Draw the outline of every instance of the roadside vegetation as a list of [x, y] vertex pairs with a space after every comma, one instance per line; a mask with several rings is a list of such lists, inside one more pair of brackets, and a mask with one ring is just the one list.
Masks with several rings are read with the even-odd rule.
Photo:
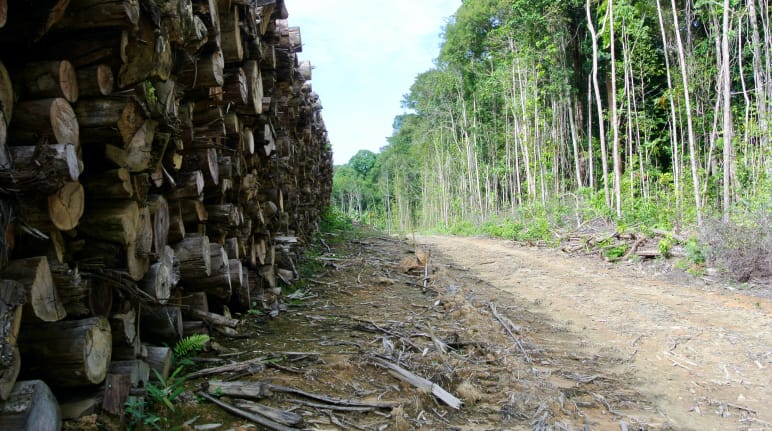
[[[714, 268], [720, 276], [743, 282], [772, 280], [772, 241], [768, 220], [772, 207], [772, 88], [770, 10], [767, 1], [632, 1], [466, 0], [446, 25], [436, 67], [419, 75], [403, 101], [405, 113], [394, 119], [392, 136], [378, 154], [363, 150], [335, 170], [333, 202], [337, 209], [357, 220], [391, 232], [428, 231], [461, 235], [484, 234], [508, 239], [557, 245], [586, 223], [600, 219], [618, 233], [635, 232], [637, 237], [655, 232], [673, 232], [656, 240], [664, 257], [676, 246], [686, 268]], [[611, 257], [624, 256], [627, 251], [617, 247]]]

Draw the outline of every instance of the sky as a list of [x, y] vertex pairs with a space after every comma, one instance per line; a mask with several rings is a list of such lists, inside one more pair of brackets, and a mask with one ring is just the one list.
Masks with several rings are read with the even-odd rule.
[[344, 164], [362, 148], [375, 152], [387, 144], [386, 138], [391, 135], [394, 117], [403, 113], [400, 103], [417, 75], [430, 69], [439, 52], [440, 34], [448, 17], [452, 16], [461, 4], [460, 0], [286, 0], [290, 26], [299, 26], [304, 50], [298, 54], [301, 60], [309, 60], [313, 67], [311, 86], [320, 96], [323, 109], [322, 113], [333, 149], [334, 164]]

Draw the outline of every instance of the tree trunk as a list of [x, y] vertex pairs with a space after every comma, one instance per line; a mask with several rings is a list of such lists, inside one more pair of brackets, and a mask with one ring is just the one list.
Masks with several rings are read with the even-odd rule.
[[125, 246], [136, 241], [139, 222], [139, 208], [136, 201], [106, 201], [102, 202], [92, 202], [91, 206], [87, 207], [81, 220], [80, 231], [87, 236]]
[[691, 101], [686, 60], [685, 59], [685, 53], [680, 33], [680, 27], [675, 0], [671, 0], [671, 5], [674, 23], [678, 55], [683, 87], [683, 94], [685, 106], [685, 112], [687, 123], [687, 133], [690, 159], [693, 187], [693, 193], [698, 225], [702, 225], [702, 207], [700, 193], [700, 184], [698, 170], [698, 156], [696, 146], [696, 137], [693, 124], [693, 111]]
[[65, 263], [54, 262], [50, 264], [53, 279], [60, 299], [69, 317], [77, 317], [81, 318], [99, 316], [105, 317], [109, 316], [113, 300], [113, 290], [111, 286], [98, 280], [82, 274], [77, 267], [73, 270]]
[[183, 283], [186, 289], [190, 291], [206, 292], [209, 297], [227, 303], [230, 299], [232, 291], [231, 286], [229, 262], [228, 257], [223, 248], [218, 244], [210, 244], [210, 276], [199, 278], [186, 278]]
[[13, 137], [20, 143], [36, 144], [50, 138], [56, 144], [70, 144], [78, 148], [80, 143], [78, 120], [70, 104], [63, 98], [51, 98], [20, 102], [14, 106], [14, 120], [11, 124]]
[[24, 89], [25, 98], [30, 99], [63, 98], [72, 103], [77, 101], [79, 93], [78, 83], [75, 69], [69, 61], [65, 60], [58, 61], [46, 61], [29, 63], [25, 64], [21, 72], [21, 82]]
[[208, 277], [211, 273], [211, 261], [209, 241], [208, 236], [198, 235], [189, 235], [174, 246], [175, 254], [179, 262], [181, 281], [196, 280]]
[[83, 30], [89, 30], [118, 27], [133, 27], [138, 23], [140, 15], [139, 0], [70, 0], [70, 4], [65, 15], [57, 24], [55, 29], [68, 31]]
[[[165, 381], [169, 376], [173, 360], [173, 354], [172, 349], [165, 347], [146, 346], [148, 354], [146, 360], [151, 370], [157, 371]], [[157, 380], [155, 373], [151, 373], [151, 380]]]
[[89, 200], [101, 201], [104, 200], [125, 200], [132, 199], [135, 195], [130, 173], [124, 168], [119, 168], [102, 172], [94, 176], [90, 176], [82, 180], [86, 195]]
[[42, 193], [47, 195], [55, 192], [67, 184], [78, 180], [81, 172], [81, 164], [75, 145], [65, 144], [43, 145], [33, 146], [16, 146], [8, 148], [10, 157], [13, 162], [13, 169], [0, 169], [0, 184], [9, 191], [32, 192]]
[[74, 229], [78, 224], [84, 212], [84, 204], [85, 198], [84, 189], [79, 182], [70, 182], [65, 184], [56, 192], [48, 196], [48, 215], [55, 228], [65, 232]]
[[219, 10], [221, 45], [225, 63], [231, 63], [242, 62], [244, 55], [244, 51], [241, 33], [239, 8], [235, 5], [229, 6], [229, 1], [222, 2]]
[[26, 374], [40, 377], [53, 386], [67, 388], [97, 384], [103, 381], [107, 373], [112, 351], [112, 341], [110, 324], [105, 317], [93, 317], [88, 319], [23, 325], [19, 341], [20, 349], [24, 359], [23, 369]]
[[172, 50], [168, 39], [156, 34], [155, 27], [146, 16], [142, 15], [139, 20], [139, 29], [129, 35], [128, 43], [126, 47], [126, 59], [121, 66], [118, 75], [118, 88], [127, 88], [146, 80], [169, 80], [173, 66]]
[[729, 40], [730, 24], [729, 14], [731, 6], [729, 0], [724, 0], [723, 11], [723, 20], [721, 42], [721, 72], [722, 80], [721, 84], [723, 103], [723, 178], [722, 208], [723, 218], [724, 222], [729, 222], [732, 198], [732, 189], [734, 173], [733, 168], [734, 161], [733, 156], [734, 139], [733, 122], [731, 107], [731, 86]]
[[66, 316], [66, 312], [59, 298], [58, 293], [54, 285], [48, 261], [48, 259], [44, 256], [10, 260], [7, 266], [2, 272], [2, 277], [17, 280], [25, 286], [27, 297], [27, 302], [25, 306], [25, 320], [39, 319], [45, 322], [52, 322], [60, 320]]
[[98, 97], [107, 96], [112, 93], [114, 86], [114, 75], [109, 65], [100, 63], [95, 65], [80, 68], [76, 70], [77, 83], [79, 92], [79, 97]]
[[50, 430], [60, 430], [62, 425], [60, 409], [57, 400], [46, 383], [41, 380], [31, 380], [27, 381], [17, 381], [6, 401], [0, 401], [0, 431], [27, 431]]
[[26, 301], [25, 286], [15, 280], [0, 280], [0, 400], [7, 400], [18, 375], [20, 366], [20, 357], [17, 345], [17, 341], [22, 319], [23, 305]]
[[154, 307], [146, 306], [142, 310], [142, 314], [140, 320], [141, 331], [144, 339], [149, 342], [158, 343], [166, 343], [173, 346], [183, 335], [182, 316], [179, 307], [173, 306]]

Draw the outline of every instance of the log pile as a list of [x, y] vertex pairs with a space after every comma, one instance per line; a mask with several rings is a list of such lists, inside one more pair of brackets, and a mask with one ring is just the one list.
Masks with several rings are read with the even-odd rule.
[[[278, 281], [290, 282], [297, 277], [294, 261], [328, 202], [332, 185], [332, 157], [318, 97], [311, 89], [311, 64], [297, 58], [302, 49], [299, 28], [289, 26], [284, 0], [44, 0], [40, 1], [0, 0], [0, 228], [4, 229], [0, 271], [0, 401], [11, 404], [14, 394], [53, 403], [48, 386], [58, 395], [63, 388], [91, 388], [106, 405], [120, 405], [132, 390], [125, 385], [141, 386], [149, 364], [168, 373], [168, 351], [152, 346], [171, 345], [182, 336], [209, 330], [232, 335], [239, 321], [228, 317], [228, 310], [264, 307], [275, 314], [280, 308]], [[81, 399], [74, 409], [61, 408], [64, 416], [87, 412]], [[14, 412], [23, 422], [39, 412]], [[0, 403], [0, 425], [6, 415]], [[32, 419], [58, 421], [58, 416]]]

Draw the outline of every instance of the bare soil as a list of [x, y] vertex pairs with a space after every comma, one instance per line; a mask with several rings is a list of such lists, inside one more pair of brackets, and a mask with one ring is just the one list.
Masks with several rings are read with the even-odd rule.
[[[367, 233], [352, 240], [341, 234], [324, 237], [331, 248], [315, 260], [323, 264], [302, 289], [304, 299], [292, 302], [288, 311], [271, 320], [264, 316], [250, 316], [242, 331], [254, 331], [259, 335], [239, 340], [216, 340], [221, 346], [211, 356], [212, 365], [263, 357], [265, 368], [237, 375], [218, 375], [210, 378], [279, 384], [330, 397], [361, 402], [390, 402], [394, 407], [361, 413], [302, 405], [301, 397], [275, 393], [260, 402], [304, 416], [303, 429], [423, 430], [772, 430], [772, 301], [702, 284], [689, 278], [653, 272], [640, 265], [608, 264], [593, 258], [566, 257], [554, 250], [522, 247], [502, 240], [437, 236], [418, 238], [417, 243]], [[256, 429], [249, 421], [230, 416], [190, 396], [180, 420], [198, 417], [189, 427], [222, 423], [221, 429]], [[388, 361], [431, 381], [464, 401], [460, 409], [452, 408], [428, 392], [393, 377], [378, 361]]]

